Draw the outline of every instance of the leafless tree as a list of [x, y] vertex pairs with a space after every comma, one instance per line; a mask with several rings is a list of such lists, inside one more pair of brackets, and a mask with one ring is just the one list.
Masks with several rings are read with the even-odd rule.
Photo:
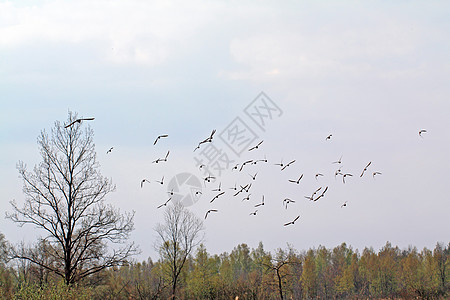
[[[23, 181], [23, 191], [25, 195], [24, 205], [20, 208], [15, 201], [10, 202], [14, 211], [6, 216], [21, 226], [31, 224], [44, 232], [43, 240], [47, 246], [40, 249], [50, 259], [42, 260], [32, 251], [14, 250], [12, 257], [27, 260], [64, 278], [65, 282], [69, 285], [106, 268], [123, 264], [131, 256], [137, 253], [135, 244], [126, 242], [134, 226], [133, 219], [134, 213], [123, 213], [104, 202], [107, 195], [115, 189], [114, 185], [100, 174], [93, 139], [93, 130], [80, 122], [67, 127], [56, 120], [50, 136], [43, 130], [38, 138], [38, 143], [42, 160], [32, 171], [28, 171], [23, 161], [18, 163], [18, 170]], [[78, 119], [76, 114], [69, 111], [67, 125]]]
[[178, 202], [173, 205], [168, 207], [165, 212], [165, 223], [157, 225], [155, 229], [159, 238], [157, 242], [156, 247], [164, 263], [168, 266], [167, 275], [171, 278], [172, 292], [172, 298], [176, 298], [176, 290], [180, 274], [185, 263], [188, 257], [191, 253], [203, 240], [203, 221], [183, 206], [181, 203]]

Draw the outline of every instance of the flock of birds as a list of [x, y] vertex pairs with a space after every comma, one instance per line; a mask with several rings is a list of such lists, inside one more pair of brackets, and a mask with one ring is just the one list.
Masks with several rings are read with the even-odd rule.
[[[252, 182], [243, 185], [237, 184], [229, 188], [232, 192], [234, 198], [242, 194], [244, 196], [241, 201], [250, 201], [250, 190], [253, 184], [257, 179], [258, 172], [248, 174]], [[243, 172], [246, 167], [250, 165], [255, 165], [261, 163], [269, 163], [265, 155], [263, 159], [248, 159], [233, 166], [230, 171]], [[346, 184], [346, 178], [355, 176], [351, 173], [343, 172], [342, 163], [343, 155], [337, 160], [331, 163], [339, 165], [334, 174], [335, 178], [341, 175], [343, 184]], [[326, 193], [330, 187], [327, 186], [315, 189], [311, 195], [303, 196], [309, 200], [315, 202], [325, 197]], [[216, 193], [210, 201], [212, 203], [227, 193], [222, 187], [221, 181], [218, 186], [210, 191]], [[211, 134], [206, 138], [200, 141], [194, 150], [200, 149], [203, 144], [212, 143], [216, 130], [212, 130]], [[297, 161], [294, 159], [284, 164], [282, 159], [279, 163], [275, 163], [272, 165], [277, 166], [283, 171], [291, 166]], [[254, 210], [248, 214], [251, 216], [256, 216], [259, 208], [265, 205], [265, 197], [263, 194], [260, 202], [254, 205]], [[94, 118], [79, 118], [64, 127], [67, 128], [77, 123], [94, 120]], [[171, 196], [163, 203], [157, 206], [157, 209], [167, 206], [170, 202], [174, 193], [173, 189], [167, 193]], [[369, 161], [362, 169], [359, 177], [363, 177], [369, 170], [373, 161]], [[299, 185], [304, 177], [304, 174], [300, 174], [298, 178], [290, 179], [286, 180], [290, 183]], [[216, 177], [209, 175], [202, 178], [205, 186], [210, 183], [215, 181]], [[167, 162], [170, 152], [169, 150], [164, 157], [153, 160], [152, 163], [160, 163]], [[260, 148], [264, 141], [263, 139], [255, 145], [249, 148], [247, 152], [254, 152]], [[284, 208], [288, 209], [289, 204], [297, 202], [289, 198], [285, 198], [282, 203]], [[157, 135], [153, 145], [156, 145], [161, 139], [168, 138], [168, 134]], [[219, 209], [207, 209], [204, 219], [206, 220], [210, 214], [219, 212]], [[301, 217], [298, 214], [293, 220], [282, 224], [286, 226], [294, 225], [296, 221]], [[142, 189], [146, 183], [152, 183], [147, 178], [143, 178], [139, 184]], [[379, 171], [371, 171], [372, 178], [383, 174]], [[422, 139], [424, 134], [428, 130], [422, 129], [417, 133]], [[317, 181], [325, 174], [319, 173], [315, 173], [315, 180]], [[164, 185], [164, 175], [160, 180], [154, 180], [157, 184]], [[325, 139], [327, 141], [331, 140], [333, 134], [329, 134]], [[348, 201], [346, 201], [339, 207], [343, 208], [347, 206]], [[196, 197], [203, 193], [199, 190], [195, 192]], [[106, 153], [110, 154], [115, 147], [111, 147]], [[199, 170], [208, 166], [200, 164]]]

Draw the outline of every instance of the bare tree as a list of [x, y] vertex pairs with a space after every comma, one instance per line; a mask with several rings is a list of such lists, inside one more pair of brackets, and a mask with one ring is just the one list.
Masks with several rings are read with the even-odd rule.
[[[93, 131], [89, 126], [83, 129], [83, 122], [75, 123], [71, 126], [65, 126], [56, 120], [50, 136], [43, 130], [38, 138], [38, 143], [42, 160], [30, 173], [23, 162], [18, 162], [18, 169], [23, 182], [23, 191], [26, 197], [24, 205], [20, 208], [15, 201], [10, 202], [14, 211], [6, 216], [21, 226], [31, 224], [44, 232], [45, 247], [40, 249], [50, 259], [42, 260], [32, 251], [14, 250], [13, 257], [27, 260], [64, 278], [66, 284], [71, 284], [109, 267], [123, 264], [131, 255], [136, 254], [137, 249], [134, 243], [125, 243], [134, 227], [133, 218], [135, 212], [122, 214], [120, 211], [105, 203], [105, 197], [115, 189], [114, 185], [100, 174], [93, 139]], [[69, 111], [67, 125], [77, 120], [77, 115]], [[113, 244], [122, 244], [114, 249]]]
[[165, 212], [165, 223], [157, 225], [155, 229], [159, 237], [156, 247], [159, 252], [162, 259], [169, 267], [167, 272], [172, 282], [172, 298], [176, 298], [176, 290], [180, 274], [187, 259], [190, 254], [203, 240], [203, 221], [188, 210], [179, 202], [173, 205], [168, 207]]

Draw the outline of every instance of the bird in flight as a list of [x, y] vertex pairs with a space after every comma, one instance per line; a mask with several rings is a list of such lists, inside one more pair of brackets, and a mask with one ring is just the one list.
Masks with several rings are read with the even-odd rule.
[[218, 199], [218, 197], [226, 193], [224, 191], [220, 193], [215, 196], [210, 202], [211, 204], [214, 200]]
[[375, 178], [376, 175], [381, 175], [382, 173], [377, 171], [372, 173], [373, 178]]
[[108, 150], [107, 150], [106, 154], [111, 153], [113, 149], [113, 147], [112, 147]]
[[273, 164], [275, 165], [279, 165], [277, 166], [283, 167], [284, 166], [283, 161], [282, 159], [280, 163]]
[[336, 161], [332, 162], [332, 164], [337, 164], [335, 163], [340, 164], [341, 164], [343, 155], [341, 155], [340, 159]]
[[288, 204], [291, 203], [295, 203], [295, 201], [289, 198], [285, 198], [283, 201], [283, 206], [284, 204], [286, 209], [288, 208]]
[[235, 170], [239, 169], [239, 164], [236, 164], [232, 169], [232, 171]]
[[155, 144], [157, 143], [159, 139], [168, 137], [168, 135], [166, 134], [162, 134], [164, 135], [159, 135], [155, 140], [153, 144], [153, 145], [157, 145]]
[[255, 215], [256, 216], [258, 210], [255, 210], [255, 211], [249, 214], [250, 215]]
[[75, 120], [69, 124], [64, 127], [67, 128], [75, 124], [76, 123], [81, 123], [83, 121], [90, 121], [96, 119], [94, 118], [80, 118]]
[[427, 130], [423, 129], [418, 132], [419, 136], [423, 138], [422, 134], [427, 132]]
[[244, 162], [241, 166], [239, 170], [239, 171], [243, 171], [241, 170], [243, 169], [245, 165], [250, 164], [254, 161], [252, 160], [248, 160]]
[[168, 202], [172, 199], [170, 197], [166, 202], [158, 206], [157, 209], [161, 208], [163, 206], [167, 206]]
[[284, 224], [284, 226], [292, 225], [298, 220], [300, 216], [298, 216], [292, 221]]
[[204, 181], [206, 187], [206, 182], [209, 182], [207, 183], [211, 182], [211, 180], [215, 179], [215, 177], [210, 175], [206, 177], [205, 176]]
[[329, 134], [326, 138], [326, 140], [330, 140], [332, 136], [332, 134]]
[[221, 183], [220, 181], [218, 188], [216, 189], [211, 190], [214, 191], [220, 191], [218, 192], [222, 191], [221, 188]]
[[343, 182], [345, 185], [345, 177], [349, 176], [353, 176], [353, 175], [349, 173], [346, 173], [342, 175], [343, 177]]
[[252, 194], [248, 194], [247, 197], [243, 198], [242, 202], [245, 201], [249, 201], [250, 199], [250, 195]]
[[295, 163], [296, 160], [293, 160], [291, 161], [281, 168], [281, 170], [283, 170], [294, 163]]
[[253, 163], [253, 164], [257, 164], [259, 162], [266, 162], [267, 163], [268, 162], [266, 156], [264, 156], [264, 159], [255, 160]]
[[319, 187], [318, 190], [317, 188], [315, 192], [314, 190], [314, 192], [310, 197], [306, 196], [304, 197], [312, 201], [314, 201], [314, 197], [322, 188], [323, 187]]
[[347, 202], [349, 201], [345, 201], [341, 206], [341, 208], [347, 206]]
[[258, 173], [256, 173], [253, 175], [249, 174], [249, 176], [253, 179], [251, 180], [256, 180], [256, 177]]
[[216, 209], [211, 209], [207, 211], [205, 216], [205, 220], [206, 219], [209, 213], [214, 212], [218, 212], [218, 210]]
[[164, 175], [161, 180], [162, 181], [155, 181], [161, 184], [162, 186], [164, 182]]
[[262, 202], [257, 204], [254, 206], [255, 208], [260, 206], [264, 206], [264, 194], [262, 197]]
[[261, 141], [256, 145], [255, 146], [250, 148], [248, 151], [251, 151], [259, 148], [259, 147], [263, 142], [263, 140]]
[[144, 178], [144, 179], [141, 180], [141, 184], [140, 185], [142, 189], [144, 183], [146, 182], [150, 183], [150, 181]]
[[322, 195], [320, 195], [315, 199], [313, 199], [314, 202], [318, 200], [323, 197], [324, 197], [325, 192], [328, 190], [328, 186], [326, 186], [326, 187], [321, 194]]
[[315, 173], [315, 178], [317, 181], [319, 176], [325, 176], [321, 173], [317, 173], [316, 175]]
[[158, 158], [157, 160], [153, 161], [153, 163], [164, 162], [162, 161], [166, 162], [169, 155], [170, 151], [168, 151], [165, 157], [166, 158]]
[[200, 145], [204, 143], [212, 142], [213, 137], [216, 131], [215, 129], [213, 130], [212, 131], [212, 132], [209, 137], [204, 140], [200, 142], [199, 142], [198, 146], [193, 150], [195, 151], [200, 148]]
[[367, 172], [367, 168], [371, 165], [371, 162], [369, 162], [365, 167], [362, 172], [360, 176], [361, 178], [364, 174], [366, 170]]
[[294, 183], [299, 184], [300, 180], [303, 178], [303, 174], [301, 174], [301, 176], [296, 180], [289, 179], [288, 181]]

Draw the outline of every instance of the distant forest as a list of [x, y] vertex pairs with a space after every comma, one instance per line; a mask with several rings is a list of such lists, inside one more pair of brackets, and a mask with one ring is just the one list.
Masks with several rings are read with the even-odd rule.
[[[378, 253], [371, 248], [366, 248], [360, 252], [343, 243], [332, 249], [321, 246], [317, 248], [299, 252], [291, 247], [279, 249], [273, 253], [264, 250], [262, 242], [255, 250], [244, 244], [237, 245], [230, 253], [225, 252], [219, 255], [208, 253], [204, 245], [200, 244], [184, 263], [178, 279], [177, 299], [385, 299], [449, 299], [449, 264], [450, 244], [437, 243], [433, 250], [425, 248], [420, 251], [414, 247], [401, 249], [388, 243]], [[16, 260], [13, 264], [2, 262], [0, 269], [0, 294], [2, 299], [170, 299], [172, 294], [170, 274], [174, 263], [162, 254], [160, 259], [137, 262], [131, 261], [123, 266], [109, 268], [90, 276], [71, 286], [65, 285], [62, 279], [45, 269], [23, 260]], [[1, 246], [5, 246], [4, 237]]]

